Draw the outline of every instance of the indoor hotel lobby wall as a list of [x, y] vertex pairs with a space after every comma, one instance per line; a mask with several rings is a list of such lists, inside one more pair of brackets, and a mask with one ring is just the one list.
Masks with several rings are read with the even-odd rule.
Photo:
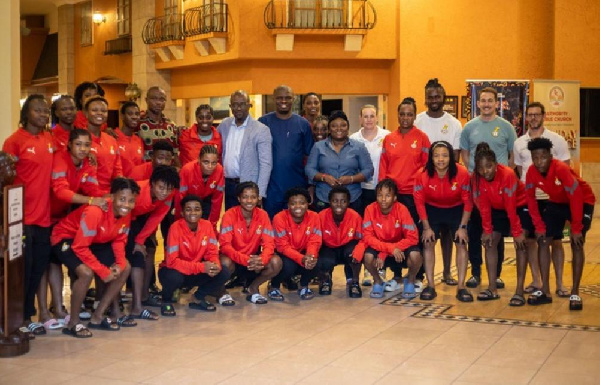
[[0, 96], [0, 115], [6, 123], [0, 129], [0, 141], [4, 141], [18, 127], [20, 106], [19, 104], [20, 96], [20, 11], [19, 0], [4, 0], [0, 2], [0, 25], [4, 26], [3, 31], [0, 35], [0, 46], [5, 47], [5, 51], [2, 60], [0, 60], [0, 83], [3, 84], [4, 89]]
[[117, 0], [93, 0], [93, 12], [97, 11], [106, 16], [106, 22], [97, 25], [92, 22], [93, 36], [93, 44], [88, 46], [81, 46], [80, 41], [80, 11], [80, 4], [75, 5], [74, 20], [75, 18], [74, 28], [75, 76], [75, 83], [78, 84], [84, 81], [92, 81], [102, 77], [116, 77], [126, 82], [132, 82], [132, 57], [131, 53], [116, 55], [104, 55], [105, 45], [105, 41], [117, 38], [116, 13]]

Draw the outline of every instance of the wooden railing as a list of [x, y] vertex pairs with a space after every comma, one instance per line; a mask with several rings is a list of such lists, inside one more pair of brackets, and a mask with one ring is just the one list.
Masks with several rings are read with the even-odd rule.
[[228, 20], [228, 8], [227, 4], [221, 3], [214, 3], [188, 9], [184, 13], [184, 36], [189, 37], [214, 32], [227, 32]]
[[144, 25], [142, 33], [142, 38], [145, 44], [154, 44], [169, 41], [180, 40], [184, 40], [183, 24], [184, 14], [173, 14], [173, 15], [157, 17], [149, 19]]
[[132, 52], [132, 39], [130, 35], [126, 35], [128, 36], [123, 36], [116, 39], [110, 40], [105, 41], [105, 48], [104, 55], [114, 55]]
[[363, 30], [371, 29], [375, 26], [377, 19], [376, 11], [371, 3], [367, 0], [270, 0], [264, 11], [264, 22], [268, 29], [349, 29]]

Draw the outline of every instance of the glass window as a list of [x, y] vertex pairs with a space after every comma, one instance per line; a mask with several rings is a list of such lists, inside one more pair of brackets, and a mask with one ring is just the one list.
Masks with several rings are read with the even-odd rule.
[[131, 13], [130, 0], [118, 0], [117, 5], [117, 32], [118, 36], [131, 35]]
[[92, 15], [92, 2], [88, 1], [80, 5], [80, 46], [86, 46], [93, 44]]

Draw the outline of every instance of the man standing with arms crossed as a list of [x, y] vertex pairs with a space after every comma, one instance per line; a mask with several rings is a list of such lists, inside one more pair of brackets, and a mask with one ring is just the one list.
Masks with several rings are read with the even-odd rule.
[[[454, 117], [443, 110], [444, 102], [446, 94], [444, 87], [439, 83], [437, 78], [429, 80], [425, 87], [425, 102], [427, 110], [417, 115], [414, 125], [426, 134], [432, 144], [437, 141], [445, 141], [451, 144], [454, 151], [454, 157], [457, 163], [460, 158], [460, 137], [462, 129], [461, 123]], [[452, 276], [451, 270], [453, 243], [453, 235], [449, 228], [442, 228], [440, 241], [443, 259], [443, 277], [442, 282], [450, 286], [455, 286], [459, 283]]]
[[[486, 142], [495, 153], [498, 163], [514, 167], [513, 149], [514, 143], [517, 138], [514, 127], [507, 121], [497, 115], [499, 103], [497, 90], [491, 87], [485, 87], [478, 92], [477, 106], [480, 110], [480, 114], [466, 124], [461, 134], [460, 141], [461, 157], [467, 166], [470, 173], [476, 172], [474, 168], [474, 158], [477, 145], [482, 142]], [[481, 281], [481, 271], [482, 259], [481, 238], [482, 232], [480, 211], [474, 205], [468, 229], [469, 243], [469, 257], [472, 275], [466, 283], [467, 287], [474, 288], [478, 286]], [[498, 267], [496, 285], [500, 289], [506, 286], [500, 277], [504, 256], [504, 242], [499, 242], [498, 257]]]

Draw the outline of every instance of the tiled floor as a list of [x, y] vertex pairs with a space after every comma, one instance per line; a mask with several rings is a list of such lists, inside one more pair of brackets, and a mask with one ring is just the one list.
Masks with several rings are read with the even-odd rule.
[[[117, 332], [95, 332], [92, 339], [78, 340], [55, 331], [32, 342], [30, 353], [22, 357], [0, 360], [0, 384], [87, 384], [287, 384], [528, 384], [598, 384], [600, 373], [600, 332], [581, 331], [491, 324], [411, 317], [423, 307], [407, 306], [387, 306], [368, 298], [368, 289], [364, 298], [356, 300], [346, 299], [341, 276], [337, 275], [333, 295], [301, 303], [296, 294], [290, 293], [285, 303], [270, 303], [261, 307], [247, 303], [237, 290], [232, 293], [238, 304], [232, 308], [219, 308], [216, 313], [203, 313], [187, 309], [183, 299], [176, 318], [140, 322], [138, 327]], [[522, 308], [517, 311], [534, 319], [551, 319], [564, 323], [597, 323], [600, 315], [593, 295], [584, 295], [585, 309], [579, 314], [570, 313], [564, 299], [544, 309]], [[504, 277], [508, 284], [497, 304], [489, 306], [479, 303], [470, 304], [470, 313], [492, 317], [508, 316], [504, 310], [513, 290], [514, 273], [509, 266]], [[600, 261], [600, 230], [590, 233], [587, 246], [588, 256], [584, 285], [600, 284], [600, 277], [596, 266]], [[437, 287], [443, 294], [438, 302], [456, 306], [451, 289]], [[510, 245], [506, 248], [508, 256], [515, 256]]]

